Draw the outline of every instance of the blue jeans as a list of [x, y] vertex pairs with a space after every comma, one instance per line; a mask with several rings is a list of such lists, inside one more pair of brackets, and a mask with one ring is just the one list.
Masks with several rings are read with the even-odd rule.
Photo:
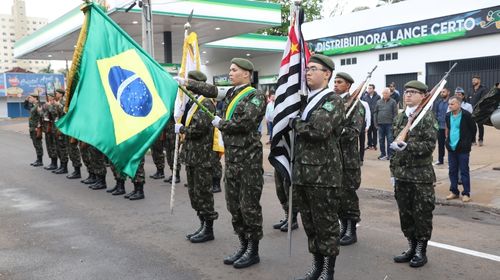
[[267, 135], [271, 136], [269, 137], [269, 141], [271, 141], [272, 135], [272, 133], [273, 123], [268, 121], [267, 124]]
[[470, 153], [461, 153], [452, 151], [448, 151], [449, 176], [450, 182], [450, 191], [457, 195], [460, 193], [458, 189], [458, 174], [460, 170], [460, 174], [464, 190], [463, 189], [462, 195], [470, 196], [470, 180], [469, 163], [469, 159]]
[[[379, 139], [379, 143], [381, 155], [382, 157], [385, 156], [391, 157], [392, 155], [392, 151], [389, 147], [390, 145], [393, 141], [393, 137], [392, 124], [379, 124], [378, 127]], [[386, 139], [387, 141], [387, 151], [386, 148]]]

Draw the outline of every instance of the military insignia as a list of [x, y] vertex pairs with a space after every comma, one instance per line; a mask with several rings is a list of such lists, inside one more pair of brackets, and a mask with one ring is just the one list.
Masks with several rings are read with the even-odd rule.
[[434, 121], [434, 128], [437, 130], [439, 130], [439, 125], [437, 121]]
[[329, 112], [331, 112], [334, 108], [333, 104], [331, 102], [327, 102], [321, 107], [324, 109], [328, 111]]
[[259, 98], [258, 100], [258, 97], [253, 97], [250, 102], [255, 105], [258, 106], [260, 106], [262, 102]]

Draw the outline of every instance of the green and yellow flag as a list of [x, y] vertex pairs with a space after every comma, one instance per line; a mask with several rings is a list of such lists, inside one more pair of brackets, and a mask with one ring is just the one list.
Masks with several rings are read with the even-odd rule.
[[177, 92], [177, 84], [168, 73], [141, 48], [133, 39], [93, 3], [84, 5], [85, 19], [73, 58], [73, 63], [68, 77], [67, 94], [67, 114], [56, 123], [57, 127], [65, 134], [92, 145], [105, 154], [117, 169], [134, 178], [138, 166], [145, 153], [159, 135], [171, 115]]

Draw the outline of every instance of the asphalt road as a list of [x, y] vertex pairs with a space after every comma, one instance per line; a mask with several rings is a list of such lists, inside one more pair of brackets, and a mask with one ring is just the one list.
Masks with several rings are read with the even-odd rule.
[[[216, 210], [221, 214], [215, 225], [216, 240], [203, 244], [192, 244], [184, 239], [185, 234], [197, 227], [197, 220], [190, 206], [186, 188], [181, 184], [177, 185], [175, 210], [173, 216], [169, 212], [170, 187], [162, 182], [148, 179], [145, 188], [146, 200], [130, 201], [99, 191], [90, 190], [83, 184], [29, 165], [34, 159], [34, 149], [27, 135], [0, 129], [0, 280], [29, 279], [265, 279], [291, 279], [302, 275], [310, 265], [311, 257], [307, 252], [307, 242], [302, 228], [293, 232], [292, 258], [288, 258], [288, 245], [285, 234], [272, 229], [271, 225], [283, 216], [276, 196], [271, 172], [266, 172], [263, 196], [264, 234], [260, 249], [261, 263], [247, 269], [237, 270], [222, 263], [222, 257], [234, 250], [237, 241], [232, 229], [223, 194], [216, 194]], [[490, 255], [478, 256], [433, 246], [428, 249], [429, 263], [422, 268], [414, 269], [405, 264], [394, 264], [391, 257], [406, 248], [406, 242], [400, 230], [396, 204], [392, 196], [386, 192], [359, 190], [363, 218], [358, 228], [358, 244], [341, 248], [336, 267], [336, 279], [370, 280], [409, 279], [472, 279], [489, 280], [500, 279], [500, 216], [491, 212], [453, 206], [439, 206], [435, 209], [433, 240], [436, 245], [445, 244], [476, 251]], [[155, 171], [150, 155], [145, 163], [148, 176]], [[114, 182], [109, 170], [107, 180], [109, 187]], [[132, 186], [129, 180], [125, 185], [129, 191]]]

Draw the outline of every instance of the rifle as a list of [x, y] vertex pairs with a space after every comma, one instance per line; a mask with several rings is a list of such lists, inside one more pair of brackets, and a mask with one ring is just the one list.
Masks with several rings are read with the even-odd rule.
[[346, 102], [345, 106], [346, 112], [347, 110], [346, 118], [348, 118], [360, 100], [362, 95], [364, 92], [368, 84], [373, 72], [375, 71], [378, 66], [379, 65], [375, 65], [372, 71], [368, 72], [368, 74], [366, 78], [358, 87], [349, 97], [348, 101]]
[[413, 114], [409, 117], [406, 125], [403, 129], [398, 135], [395, 139], [395, 143], [396, 142], [406, 141], [409, 131], [413, 130], [413, 129], [422, 119], [425, 115], [427, 111], [431, 109], [434, 101], [440, 93], [442, 89], [443, 89], [447, 82], [446, 80], [452, 70], [456, 67], [457, 63], [454, 63], [452, 66], [445, 74], [442, 78], [424, 98], [420, 104], [417, 107]]

